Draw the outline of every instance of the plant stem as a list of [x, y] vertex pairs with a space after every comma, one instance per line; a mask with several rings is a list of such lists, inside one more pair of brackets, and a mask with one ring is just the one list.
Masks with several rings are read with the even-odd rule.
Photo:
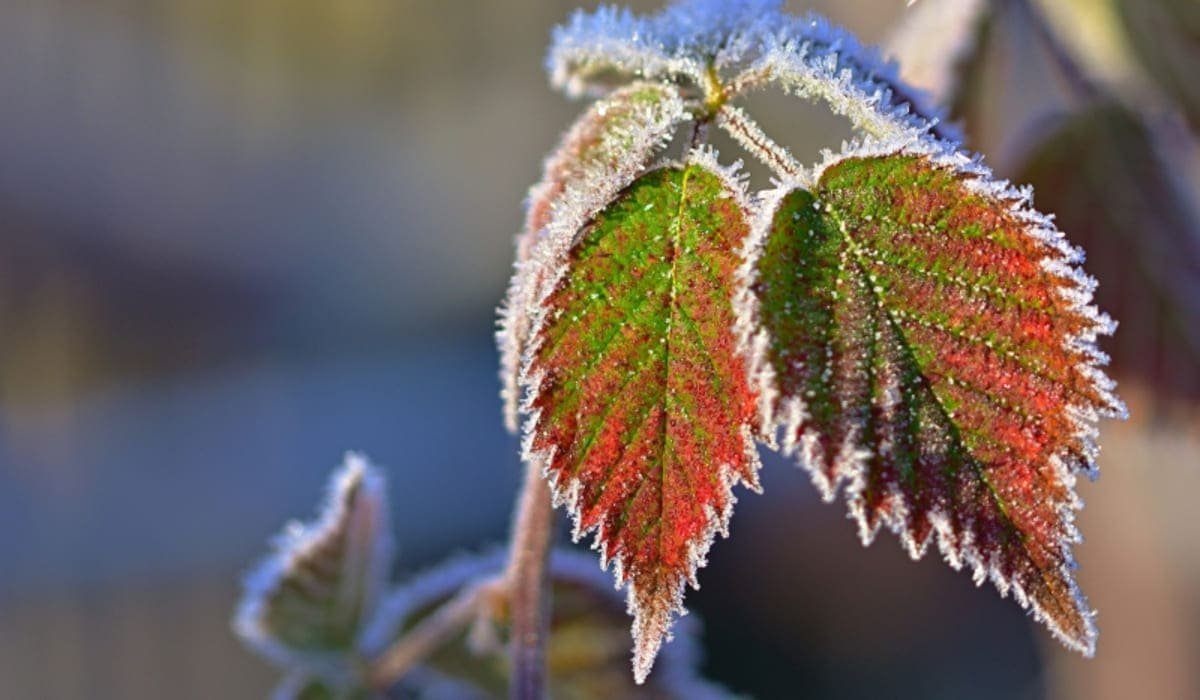
[[710, 119], [706, 117], [695, 121], [686, 146], [685, 158], [694, 151], [702, 146], [707, 142]]
[[546, 583], [546, 566], [552, 526], [552, 505], [549, 487], [537, 463], [531, 459], [527, 462], [524, 486], [518, 498], [518, 510], [514, 521], [510, 559], [506, 578], [510, 599], [512, 625], [510, 640], [510, 697], [514, 700], [542, 700], [545, 696], [545, 640], [551, 603], [549, 589]]
[[738, 106], [726, 105], [719, 110], [716, 119], [718, 124], [749, 152], [764, 162], [781, 178], [807, 180], [808, 174], [804, 167], [793, 158], [786, 148], [771, 139]]
[[391, 687], [412, 669], [469, 624], [479, 614], [481, 607], [489, 603], [499, 594], [506, 591], [507, 580], [498, 577], [479, 582], [461, 591], [401, 637], [379, 657], [370, 664], [367, 673], [368, 682], [371, 687], [382, 691]]

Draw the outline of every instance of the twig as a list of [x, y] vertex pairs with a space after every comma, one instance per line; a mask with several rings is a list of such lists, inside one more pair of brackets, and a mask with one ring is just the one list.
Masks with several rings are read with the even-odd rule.
[[368, 682], [374, 689], [387, 690], [402, 678], [414, 667], [430, 655], [475, 619], [482, 607], [491, 603], [496, 596], [504, 592], [507, 582], [502, 576], [479, 582], [461, 591], [401, 637], [369, 666]]
[[703, 118], [695, 121], [686, 147], [685, 158], [697, 149], [704, 145], [707, 141], [710, 122], [709, 118]]
[[806, 177], [806, 169], [796, 161], [786, 148], [772, 140], [765, 132], [738, 107], [726, 104], [722, 107], [716, 116], [717, 124], [733, 137], [745, 149], [768, 165], [778, 175], [787, 179], [802, 179]]
[[510, 645], [510, 697], [516, 700], [542, 700], [545, 695], [545, 640], [549, 619], [550, 595], [546, 580], [546, 566], [552, 526], [552, 506], [549, 488], [536, 461], [530, 460], [527, 465], [524, 485], [518, 501], [518, 509], [513, 528], [511, 554], [506, 578], [510, 597], [512, 623]]

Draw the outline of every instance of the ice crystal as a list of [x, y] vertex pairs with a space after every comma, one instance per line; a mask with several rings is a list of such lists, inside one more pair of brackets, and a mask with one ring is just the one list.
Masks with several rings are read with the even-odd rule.
[[[585, 114], [547, 166], [543, 184], [535, 189], [502, 331], [510, 422], [516, 385], [524, 387], [525, 457], [544, 469], [556, 497], [574, 516], [576, 537], [593, 531], [603, 566], [613, 562], [634, 616], [634, 677], [643, 680], [706, 556], [715, 532], [727, 533], [737, 481], [757, 489], [755, 440], [799, 456], [827, 501], [843, 492], [864, 544], [887, 526], [915, 558], [935, 539], [948, 562], [1010, 594], [1068, 645], [1090, 654], [1096, 631], [1072, 575], [1076, 471], [1095, 473], [1097, 418], [1125, 414], [1095, 341], [1116, 326], [1090, 302], [1096, 283], [1079, 268], [1083, 256], [1032, 203], [1030, 191], [996, 179], [980, 158], [965, 151], [928, 96], [899, 80], [897, 66], [818, 16], [788, 16], [780, 2], [689, 0], [647, 17], [611, 7], [576, 14], [556, 32], [546, 63], [553, 83], [568, 93], [620, 101], [639, 86], [673, 86], [674, 96], [618, 133], [635, 148], [630, 158], [579, 156], [576, 144], [604, 131], [605, 101]], [[851, 122], [860, 138], [806, 169], [735, 103], [746, 92], [771, 86], [822, 103]], [[750, 197], [736, 167], [724, 167], [702, 141], [713, 124], [777, 173], [776, 189]], [[647, 165], [681, 122], [691, 126], [691, 146], [683, 164]]]
[[235, 631], [247, 643], [272, 660], [285, 667], [300, 666], [322, 669], [334, 676], [345, 675], [347, 659], [358, 649], [360, 633], [372, 618], [391, 566], [393, 548], [383, 476], [360, 455], [351, 452], [331, 479], [328, 495], [317, 519], [309, 524], [290, 523], [274, 542], [274, 552], [246, 577], [244, 594], [234, 620]]
[[497, 335], [502, 357], [501, 376], [507, 428], [515, 432], [518, 426], [519, 376], [521, 360], [527, 343], [534, 303], [546, 285], [556, 283], [561, 256], [577, 230], [618, 192], [627, 185], [657, 156], [685, 115], [683, 102], [674, 86], [638, 82], [620, 89], [594, 104], [563, 137], [561, 144], [545, 162], [542, 181], [531, 189], [523, 231], [517, 236], [516, 270], [500, 313], [500, 328]]

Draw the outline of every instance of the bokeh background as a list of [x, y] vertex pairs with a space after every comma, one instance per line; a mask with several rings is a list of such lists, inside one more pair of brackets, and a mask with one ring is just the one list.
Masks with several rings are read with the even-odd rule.
[[[526, 188], [539, 174], [541, 157], [579, 108], [548, 89], [540, 66], [549, 31], [575, 4], [560, 0], [0, 0], [0, 696], [7, 698], [264, 698], [277, 674], [241, 648], [228, 628], [240, 576], [286, 519], [311, 515], [327, 474], [347, 448], [365, 451], [389, 473], [403, 573], [415, 571], [449, 554], [503, 541], [520, 469], [517, 441], [501, 429], [492, 332]], [[1100, 612], [1100, 652], [1087, 662], [1062, 649], [1015, 606], [930, 557], [915, 565], [888, 536], [864, 550], [840, 506], [822, 506], [799, 468], [771, 458], [763, 474], [766, 496], [743, 495], [730, 540], [718, 542], [690, 604], [706, 624], [707, 673], [734, 691], [765, 698], [1200, 698], [1200, 441], [1197, 429], [1200, 162], [1188, 129], [1200, 123], [1200, 13], [1194, 0], [1075, 0], [1037, 5], [1061, 39], [1048, 45], [1017, 0], [994, 0], [977, 59], [962, 63], [968, 87], [950, 98], [975, 147], [1004, 175], [1039, 184], [1038, 199], [1092, 255], [1088, 268], [1102, 280], [1101, 300], [1126, 326], [1109, 346], [1134, 418], [1103, 425], [1102, 479], [1083, 485], [1081, 583]], [[915, 44], [892, 36], [917, 21], [901, 0], [814, 0], [790, 6], [821, 11], [870, 42], [938, 56], [939, 29], [919, 30]], [[758, 98], [767, 124], [805, 160], [850, 134], [845, 124], [795, 102]]]

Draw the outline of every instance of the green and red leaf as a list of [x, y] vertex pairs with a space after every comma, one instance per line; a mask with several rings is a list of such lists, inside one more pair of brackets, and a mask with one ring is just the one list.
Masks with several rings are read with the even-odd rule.
[[669, 140], [685, 115], [683, 101], [676, 87], [663, 83], [635, 82], [594, 103], [563, 137], [559, 146], [545, 162], [542, 180], [530, 190], [523, 230], [516, 239], [516, 267], [501, 314], [500, 329], [497, 334], [502, 357], [501, 375], [506, 424], [514, 433], [517, 427], [518, 381], [520, 365], [528, 339], [531, 309], [542, 281], [542, 263], [535, 258], [535, 249], [555, 228], [574, 232], [646, 169]]
[[635, 676], [644, 679], [675, 615], [681, 612], [685, 582], [692, 583], [716, 532], [726, 530], [734, 499], [731, 487], [739, 481], [756, 489], [758, 461], [751, 427], [756, 415], [756, 394], [748, 379], [746, 352], [739, 336], [733, 300], [749, 226], [741, 183], [703, 152], [682, 167], [666, 167], [641, 176], [575, 236], [557, 282], [543, 296], [525, 371], [530, 416], [528, 456], [543, 465], [559, 501], [567, 503], [575, 518], [577, 536], [594, 530], [603, 561], [617, 562], [617, 579], [630, 584], [629, 605], [635, 616]]
[[362, 456], [350, 452], [330, 481], [328, 497], [319, 517], [310, 524], [291, 523], [275, 542], [275, 551], [246, 578], [244, 591], [234, 622], [235, 632], [250, 646], [283, 667], [304, 666], [340, 673], [358, 652], [361, 632], [371, 621], [392, 563], [393, 549], [384, 476]]
[[785, 449], [798, 451], [828, 501], [842, 482], [865, 544], [883, 524], [898, 533], [913, 558], [921, 557], [933, 537], [953, 567], [970, 566], [978, 584], [990, 577], [1004, 595], [1010, 591], [1067, 644], [1089, 654], [1094, 647], [1093, 615], [1075, 585], [1070, 545], [1078, 539], [1073, 521], [1075, 470], [1094, 468], [1094, 420], [1124, 411], [1099, 367], [1107, 360], [1093, 345], [1097, 335], [1111, 332], [1113, 323], [1090, 306], [1091, 281], [1075, 268], [1079, 256], [1044, 217], [1028, 208], [1026, 194], [989, 180], [985, 170], [966, 159], [913, 147], [860, 152], [832, 160], [817, 174], [815, 192], [785, 186], [770, 196], [755, 232], [762, 244], [749, 279], [774, 376], [764, 390], [773, 396], [774, 420], [783, 426]]

